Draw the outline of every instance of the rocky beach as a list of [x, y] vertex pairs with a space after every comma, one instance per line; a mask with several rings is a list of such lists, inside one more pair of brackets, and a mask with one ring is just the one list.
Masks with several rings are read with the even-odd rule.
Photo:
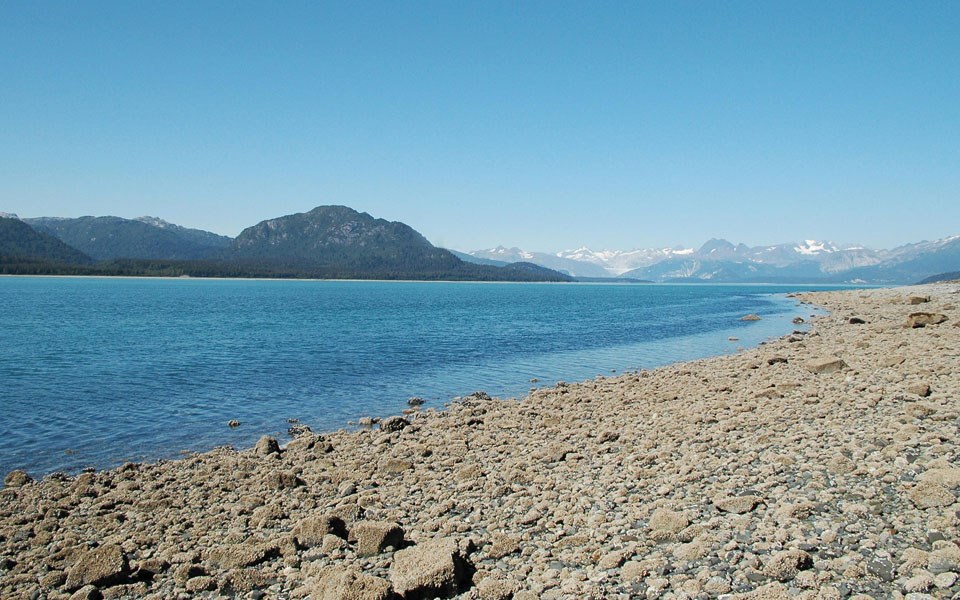
[[37, 482], [19, 470], [9, 474], [0, 493], [0, 598], [138, 598], [493, 599], [576, 598], [951, 598], [960, 595], [960, 403], [960, 283], [912, 287], [799, 294], [797, 299], [829, 310], [807, 333], [799, 331], [737, 354], [537, 390], [522, 400], [495, 400], [479, 392], [441, 410], [427, 409], [384, 418], [367, 430], [318, 435], [305, 429], [283, 449], [271, 437], [244, 451], [222, 448], [176, 460], [77, 475], [50, 474]]

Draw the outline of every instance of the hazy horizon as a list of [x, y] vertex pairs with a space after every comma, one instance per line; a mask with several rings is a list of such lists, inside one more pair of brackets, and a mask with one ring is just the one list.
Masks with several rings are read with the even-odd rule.
[[757, 246], [816, 239], [880, 249], [960, 234], [960, 5], [953, 3], [750, 3], [642, 5], [559, 2], [397, 5], [369, 3], [270, 6], [258, 4], [134, 5], [115, 1], [84, 5], [8, 2], [0, 10], [0, 62], [5, 80], [0, 128], [0, 210], [24, 216], [151, 216], [233, 237], [256, 222], [336, 203], [415, 228], [436, 245], [466, 251], [502, 246], [554, 252], [586, 246], [595, 250], [698, 246], [712, 237]]

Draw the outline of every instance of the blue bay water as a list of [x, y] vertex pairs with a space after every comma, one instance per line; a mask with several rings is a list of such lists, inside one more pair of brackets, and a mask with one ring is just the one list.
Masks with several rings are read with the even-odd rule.
[[[321, 281], [192, 280], [4, 277], [0, 283], [0, 472], [22, 467], [35, 475], [177, 456], [182, 451], [202, 451], [219, 445], [250, 446], [263, 434], [284, 435], [290, 419], [298, 419], [316, 431], [335, 430], [360, 417], [399, 414], [410, 397], [419, 396], [435, 407], [479, 389], [499, 397], [520, 397], [530, 391], [532, 377], [547, 385], [730, 352], [791, 331], [791, 318], [811, 312], [782, 294], [801, 286], [513, 284]], [[749, 312], [763, 316], [761, 321], [743, 322], [738, 319]], [[236, 430], [225, 426], [231, 418], [243, 422]]]

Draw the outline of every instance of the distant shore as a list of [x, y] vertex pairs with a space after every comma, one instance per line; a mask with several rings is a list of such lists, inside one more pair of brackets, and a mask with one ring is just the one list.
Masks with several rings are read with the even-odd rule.
[[911, 593], [950, 598], [960, 591], [960, 520], [957, 516], [960, 479], [957, 393], [960, 389], [956, 350], [960, 345], [960, 284], [805, 293], [798, 297], [830, 310], [808, 333], [795, 333], [738, 354], [538, 390], [519, 403], [471, 396], [445, 410], [428, 410], [382, 420], [377, 430], [300, 435], [283, 449], [270, 438], [240, 452], [225, 448], [176, 460], [32, 482], [26, 474], [12, 473], [0, 493], [0, 597], [104, 598], [237, 597], [489, 598], [710, 597], [728, 594], [759, 598], [880, 597]]

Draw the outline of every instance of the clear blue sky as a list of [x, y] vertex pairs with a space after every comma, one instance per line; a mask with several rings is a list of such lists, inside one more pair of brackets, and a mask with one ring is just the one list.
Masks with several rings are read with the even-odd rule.
[[880, 247], [960, 233], [960, 2], [549, 2], [542, 2], [0, 2], [0, 210], [26, 216], [145, 215], [232, 235], [262, 219], [339, 203], [414, 227], [438, 245], [467, 250], [503, 244], [550, 251], [585, 245], [598, 249], [699, 244], [711, 236], [760, 245], [813, 237]]

